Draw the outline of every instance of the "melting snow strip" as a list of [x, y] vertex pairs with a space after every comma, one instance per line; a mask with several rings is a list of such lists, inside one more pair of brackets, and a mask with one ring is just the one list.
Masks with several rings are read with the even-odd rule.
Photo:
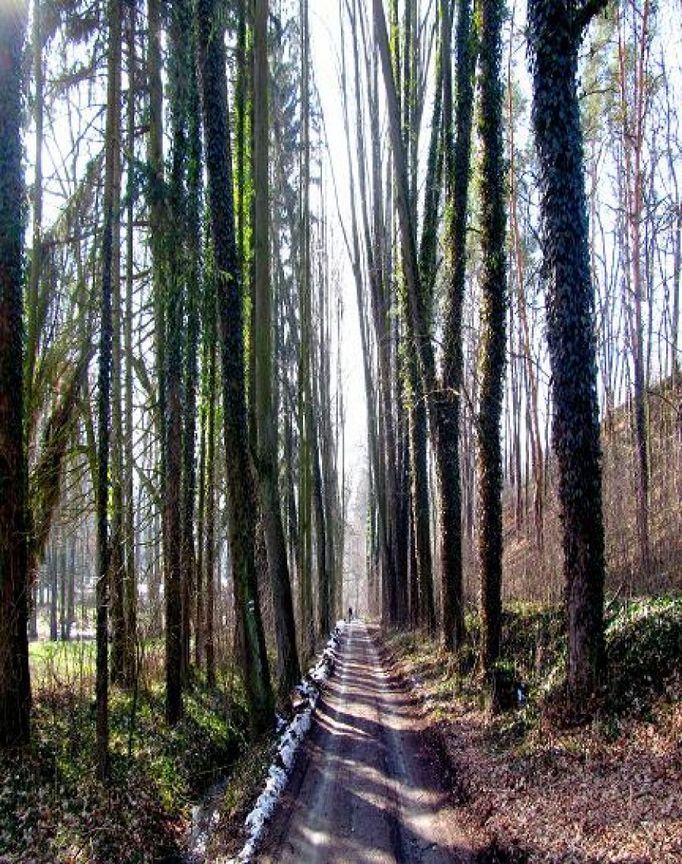
[[301, 699], [296, 705], [296, 717], [287, 725], [278, 715], [278, 725], [282, 732], [274, 759], [268, 771], [266, 784], [253, 809], [246, 818], [245, 823], [249, 838], [236, 858], [218, 860], [215, 864], [243, 864], [250, 861], [262, 839], [265, 828], [288, 781], [295, 755], [301, 743], [311, 726], [313, 713], [320, 694], [320, 687], [332, 674], [336, 661], [336, 653], [345, 624], [344, 620], [338, 620], [336, 625], [317, 664], [313, 667], [295, 689]]

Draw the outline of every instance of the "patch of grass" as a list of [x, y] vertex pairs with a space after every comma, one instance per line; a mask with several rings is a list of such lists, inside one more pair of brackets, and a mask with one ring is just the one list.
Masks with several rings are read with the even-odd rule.
[[48, 686], [68, 687], [72, 688], [79, 683], [85, 684], [93, 680], [95, 672], [95, 660], [96, 650], [94, 641], [54, 641], [42, 640], [29, 643], [29, 662], [33, 686], [41, 689]]
[[224, 696], [207, 690], [200, 680], [185, 696], [185, 718], [172, 729], [164, 720], [163, 690], [160, 684], [141, 694], [133, 716], [133, 695], [113, 687], [110, 701], [111, 777], [105, 785], [95, 779], [95, 713], [92, 698], [67, 689], [39, 690], [34, 704], [32, 746], [21, 754], [1, 754], [0, 758], [0, 843], [3, 864], [26, 862], [26, 852], [31, 849], [31, 860], [42, 864], [71, 861], [136, 864], [177, 861], [180, 838], [192, 803], [233, 763], [246, 746], [246, 712], [241, 695], [233, 692], [228, 706]]

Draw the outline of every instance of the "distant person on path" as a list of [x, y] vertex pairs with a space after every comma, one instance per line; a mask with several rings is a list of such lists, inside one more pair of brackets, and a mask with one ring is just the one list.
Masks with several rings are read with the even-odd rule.
[[352, 607], [349, 607], [348, 612], [348, 622], [349, 624], [352, 622], [352, 618], [353, 612]]

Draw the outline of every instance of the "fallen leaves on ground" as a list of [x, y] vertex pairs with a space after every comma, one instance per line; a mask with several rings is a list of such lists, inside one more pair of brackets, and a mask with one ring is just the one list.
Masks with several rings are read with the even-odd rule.
[[647, 719], [620, 719], [614, 728], [585, 727], [575, 730], [556, 730], [540, 723], [525, 735], [513, 735], [513, 723], [507, 715], [493, 717], [483, 708], [455, 696], [447, 683], [447, 665], [438, 662], [436, 646], [416, 653], [398, 648], [398, 665], [434, 719], [434, 729], [448, 755], [457, 779], [461, 816], [477, 846], [481, 862], [511, 861], [554, 864], [678, 864], [682, 859], [682, 710], [678, 699], [657, 704]]

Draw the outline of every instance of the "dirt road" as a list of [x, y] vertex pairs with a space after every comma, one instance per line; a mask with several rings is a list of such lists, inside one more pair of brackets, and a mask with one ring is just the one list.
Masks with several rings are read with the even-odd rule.
[[311, 731], [296, 761], [292, 777], [272, 824], [264, 850], [257, 859], [262, 862], [289, 862], [299, 864], [361, 864], [379, 862], [436, 864], [473, 861], [465, 836], [457, 828], [456, 817], [445, 787], [443, 766], [438, 765], [423, 733], [424, 721], [407, 692], [389, 679], [365, 624], [355, 623], [344, 630], [335, 672], [318, 704]]

